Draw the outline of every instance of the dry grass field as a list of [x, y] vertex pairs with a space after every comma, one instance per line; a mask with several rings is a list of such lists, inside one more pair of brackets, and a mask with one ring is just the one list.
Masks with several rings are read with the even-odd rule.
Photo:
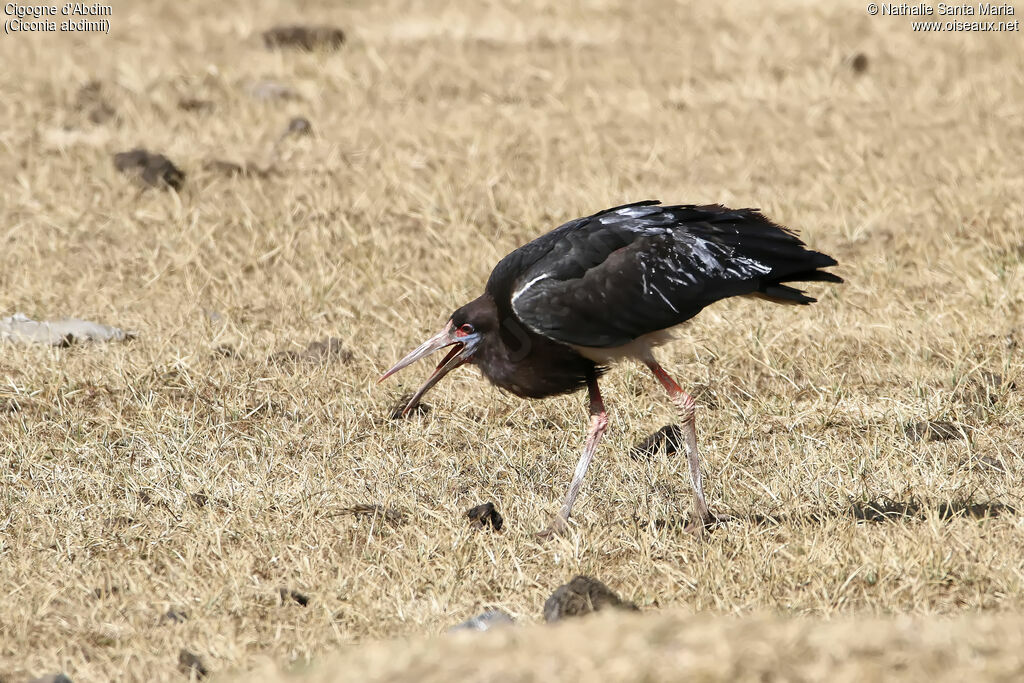
[[458, 681], [485, 683], [568, 681], [647, 682], [725, 681], [736, 682], [791, 681], [834, 681], [842, 683], [881, 683], [894, 680], [960, 683], [964, 681], [1019, 681], [1024, 670], [1024, 621], [1019, 617], [963, 616], [948, 620], [920, 618], [843, 618], [827, 621], [749, 615], [741, 619], [706, 615], [686, 616], [671, 610], [637, 616], [603, 616], [557, 625], [388, 642], [349, 647], [340, 655], [326, 657], [307, 669], [282, 677], [271, 663], [236, 679], [262, 683], [324, 683], [340, 681], [427, 683]]
[[[739, 678], [727, 662], [766, 652], [765, 675], [797, 680], [835, 669], [854, 681], [858, 664], [812, 655], [827, 633], [882, 649], [910, 631], [928, 642], [903, 664], [936, 681], [949, 642], [968, 643], [974, 654], [957, 660], [977, 676], [1019, 675], [1024, 584], [1024, 201], [1024, 58], [1020, 33], [914, 34], [906, 17], [871, 17], [855, 2], [417, 2], [408, 0], [115, 3], [110, 34], [0, 36], [0, 316], [82, 317], [137, 332], [131, 342], [55, 347], [0, 345], [0, 676], [11, 683], [62, 670], [77, 681], [186, 679], [177, 664], [181, 649], [197, 654], [213, 673], [231, 676], [258, 666], [303, 669], [354, 643], [336, 677], [368, 681], [370, 662], [402, 663], [404, 645], [473, 658], [511, 640], [537, 666], [582, 641], [635, 654], [636, 672], [616, 659], [616, 680], [658, 679], [658, 653], [709, 642], [699, 631], [730, 634], [703, 680]], [[612, 420], [566, 538], [542, 544], [534, 535], [558, 508], [587, 429], [584, 395], [528, 403], [493, 389], [473, 369], [460, 369], [427, 395], [433, 411], [400, 422], [386, 419], [399, 394], [417, 387], [433, 366], [425, 362], [378, 386], [377, 375], [442, 324], [453, 309], [479, 293], [492, 265], [507, 251], [571, 218], [645, 198], [758, 207], [840, 261], [845, 286], [813, 286], [821, 302], [802, 309], [746, 299], [717, 304], [684, 328], [660, 359], [697, 397], [709, 503], [737, 518], [701, 542], [681, 530], [691, 501], [682, 457], [629, 458], [633, 444], [674, 417], [647, 369], [621, 365], [602, 384]], [[596, 576], [649, 614], [482, 635], [423, 640], [489, 607], [535, 623], [549, 592], [579, 572]], [[112, 154], [141, 146], [166, 155], [187, 174], [180, 192], [144, 188], [113, 168]], [[349, 37], [338, 51], [266, 50], [259, 33], [277, 23], [337, 24]], [[809, 635], [808, 668], [786, 668], [796, 636], [765, 644], [775, 622]], [[502, 533], [470, 529], [464, 511], [490, 500], [506, 518]], [[904, 427], [928, 419], [954, 423], [947, 440], [918, 439]], [[332, 336], [344, 351], [312, 359], [284, 355]], [[229, 175], [207, 163], [219, 159], [271, 169], [267, 174]], [[308, 117], [314, 135], [280, 137], [293, 116]], [[543, 680], [542, 669], [515, 679], [479, 673], [478, 680]]]

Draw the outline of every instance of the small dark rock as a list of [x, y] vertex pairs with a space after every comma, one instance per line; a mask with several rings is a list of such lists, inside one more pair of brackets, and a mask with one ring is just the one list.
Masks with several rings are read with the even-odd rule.
[[286, 133], [292, 135], [307, 136], [312, 134], [312, 126], [309, 120], [304, 117], [294, 117], [289, 123]]
[[663, 448], [669, 456], [684, 449], [684, 439], [681, 428], [677, 425], [671, 424], [663, 427], [640, 442], [630, 452], [630, 457], [636, 461], [643, 461], [657, 456]]
[[116, 169], [124, 173], [136, 176], [149, 186], [158, 187], [170, 187], [179, 191], [185, 179], [185, 174], [163, 155], [150, 152], [140, 147], [130, 151], [114, 154], [114, 164]]
[[209, 671], [199, 656], [185, 649], [181, 649], [178, 658], [178, 670], [191, 677], [193, 674], [196, 679], [202, 679], [208, 675]]
[[72, 680], [66, 675], [62, 673], [57, 673], [55, 674], [50, 674], [38, 677], [30, 680], [29, 683], [72, 683]]
[[308, 605], [309, 601], [309, 597], [297, 591], [284, 587], [277, 589], [282, 602], [293, 601], [304, 607]]
[[448, 632], [467, 631], [487, 631], [497, 627], [515, 624], [514, 619], [508, 614], [502, 610], [489, 610], [449, 628]]
[[939, 441], [966, 438], [964, 426], [948, 421], [921, 421], [904, 424], [904, 433], [908, 439], [915, 442], [926, 441]]
[[339, 48], [345, 41], [345, 33], [340, 29], [328, 26], [312, 26], [292, 25], [290, 26], [277, 26], [267, 30], [262, 35], [265, 46], [269, 49], [286, 47], [309, 51], [313, 51], [319, 49], [330, 50]]
[[852, 58], [850, 62], [851, 67], [855, 73], [861, 74], [867, 71], [869, 64], [869, 60], [865, 53], [857, 53]]
[[161, 618], [161, 623], [168, 623], [175, 624], [182, 623], [188, 620], [189, 616], [186, 611], [170, 608]]
[[489, 528], [499, 532], [502, 528], [503, 524], [503, 518], [493, 503], [488, 502], [476, 506], [468, 510], [466, 514], [474, 528], [481, 529]]
[[555, 590], [545, 603], [543, 613], [546, 622], [551, 623], [565, 618], [581, 616], [608, 608], [638, 611], [637, 607], [633, 602], [624, 601], [599, 580], [586, 576], [578, 575], [568, 583], [561, 586]]
[[177, 105], [180, 110], [188, 112], [201, 113], [211, 112], [216, 107], [212, 101], [190, 97], [180, 99]]

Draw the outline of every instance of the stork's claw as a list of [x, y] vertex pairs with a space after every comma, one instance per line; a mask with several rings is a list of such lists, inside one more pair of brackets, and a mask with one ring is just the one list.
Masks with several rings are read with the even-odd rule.
[[709, 532], [718, 526], [722, 526], [729, 522], [734, 521], [734, 517], [730, 515], [717, 515], [709, 511], [705, 517], [699, 520], [693, 520], [687, 523], [684, 528], [685, 532], [695, 535], [699, 538], [703, 536], [705, 532]]
[[550, 525], [545, 529], [537, 534], [538, 539], [544, 541], [550, 540], [556, 537], [561, 537], [567, 535], [568, 529], [567, 519], [560, 514], [554, 517]]

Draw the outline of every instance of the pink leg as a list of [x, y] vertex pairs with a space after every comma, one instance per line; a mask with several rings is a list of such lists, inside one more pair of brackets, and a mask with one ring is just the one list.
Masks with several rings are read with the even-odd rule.
[[676, 407], [682, 422], [686, 443], [687, 457], [692, 485], [694, 491], [696, 519], [689, 527], [699, 530], [711, 525], [716, 519], [709, 509], [704, 497], [697, 444], [695, 424], [695, 400], [681, 388], [667, 372], [652, 358], [646, 364], [669, 394], [671, 400]]
[[574, 504], [596, 450], [608, 423], [607, 416], [596, 378], [591, 378], [588, 383], [591, 421], [590, 427], [582, 455], [577, 465], [562, 507], [549, 528], [540, 535], [547, 536], [564, 532]]

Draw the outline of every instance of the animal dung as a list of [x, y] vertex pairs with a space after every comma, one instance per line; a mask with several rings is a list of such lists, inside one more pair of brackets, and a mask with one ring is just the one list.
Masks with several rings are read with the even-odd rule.
[[49, 321], [35, 321], [20, 312], [9, 317], [0, 319], [0, 341], [9, 341], [23, 343], [33, 343], [61, 347], [67, 347], [77, 343], [90, 342], [123, 341], [133, 339], [137, 334], [95, 322], [71, 318], [65, 318]]
[[341, 29], [329, 26], [282, 25], [273, 27], [263, 32], [262, 36], [265, 47], [269, 49], [290, 48], [307, 51], [322, 50], [336, 50], [345, 42], [345, 34]]
[[312, 126], [309, 120], [304, 117], [296, 117], [291, 119], [286, 130], [286, 134], [301, 136], [307, 136], [312, 134]]
[[190, 97], [179, 99], [177, 105], [180, 110], [188, 112], [201, 113], [209, 112], [214, 110], [215, 106], [213, 102], [208, 100]]
[[514, 619], [504, 611], [499, 609], [486, 611], [449, 628], [448, 633], [463, 631], [487, 631], [497, 627], [512, 625], [515, 623]]
[[634, 603], [623, 600], [602, 582], [589, 576], [577, 575], [568, 583], [558, 587], [546, 601], [543, 610], [545, 621], [551, 623], [567, 618], [580, 616], [610, 608], [634, 611], [639, 611]]
[[966, 431], [964, 426], [948, 421], [919, 421], [905, 424], [903, 429], [906, 437], [912, 442], [929, 441], [940, 441], [966, 438]]
[[632, 448], [629, 455], [634, 461], [643, 461], [657, 456], [662, 449], [669, 455], [679, 452], [683, 447], [683, 436], [681, 428], [677, 425], [671, 423], [659, 429]]
[[199, 656], [185, 649], [181, 649], [178, 658], [178, 670], [189, 676], [195, 675], [196, 679], [203, 679], [208, 675], [209, 670]]
[[472, 527], [479, 529], [492, 529], [495, 531], [501, 531], [503, 524], [503, 518], [493, 503], [487, 502], [476, 506], [468, 510], [466, 514], [470, 521]]
[[127, 152], [121, 152], [114, 155], [114, 164], [116, 169], [123, 173], [134, 176], [149, 186], [165, 188], [170, 187], [177, 191], [181, 189], [186, 175], [164, 155], [150, 152], [142, 148], [137, 148]]
[[187, 612], [179, 609], [171, 608], [161, 617], [161, 623], [177, 624], [182, 623], [188, 620], [189, 616]]
[[278, 589], [279, 595], [283, 603], [291, 601], [294, 602], [303, 607], [307, 606], [309, 602], [309, 597], [297, 591], [284, 587]]

